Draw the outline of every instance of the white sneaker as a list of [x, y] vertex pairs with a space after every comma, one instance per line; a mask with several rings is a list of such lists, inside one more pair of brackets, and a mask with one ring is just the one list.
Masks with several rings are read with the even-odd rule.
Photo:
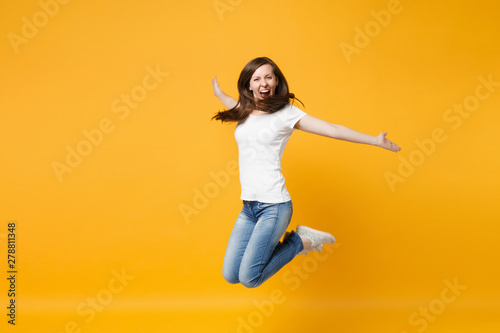
[[337, 240], [335, 240], [334, 236], [326, 232], [320, 231], [310, 228], [306, 226], [299, 225], [297, 228], [297, 234], [302, 237], [307, 238], [311, 240], [312, 244], [310, 249], [305, 249], [298, 253], [299, 255], [304, 254], [308, 254], [309, 251], [313, 251], [322, 252], [322, 245], [325, 243], [333, 244]]
[[[320, 244], [320, 245], [314, 248], [307, 249], [307, 250], [305, 249], [299, 252], [298, 255], [305, 255], [309, 253], [309, 251], [313, 251], [322, 252], [322, 244]], [[290, 232], [286, 232], [284, 236], [283, 241], [287, 238], [288, 238], [291, 233]]]
[[311, 251], [322, 252], [322, 250], [323, 244], [321, 244], [316, 247], [311, 248], [300, 251], [297, 255], [306, 255]]

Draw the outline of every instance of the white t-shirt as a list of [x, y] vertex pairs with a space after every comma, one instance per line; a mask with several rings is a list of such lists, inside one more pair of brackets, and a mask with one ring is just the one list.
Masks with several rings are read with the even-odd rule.
[[235, 129], [235, 138], [237, 142], [239, 151], [239, 162], [241, 189], [241, 200], [258, 201], [268, 203], [279, 203], [291, 200], [285, 184], [285, 180], [281, 172], [281, 159], [286, 145], [294, 129], [294, 126], [306, 113], [293, 105], [289, 104], [282, 109], [274, 113], [263, 114], [259, 116], [249, 115], [247, 119], [238, 123]]

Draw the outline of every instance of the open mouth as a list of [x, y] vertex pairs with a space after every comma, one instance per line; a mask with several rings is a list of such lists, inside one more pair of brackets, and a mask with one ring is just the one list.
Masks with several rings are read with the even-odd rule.
[[270, 90], [266, 89], [264, 89], [260, 91], [260, 94], [261, 98], [265, 99], [266, 98], [270, 96]]

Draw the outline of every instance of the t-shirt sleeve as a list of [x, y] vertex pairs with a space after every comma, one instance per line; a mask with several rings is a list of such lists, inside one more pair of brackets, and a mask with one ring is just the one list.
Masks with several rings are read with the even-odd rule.
[[287, 111], [287, 127], [291, 129], [293, 129], [295, 125], [301, 118], [307, 114], [303, 111], [297, 107], [291, 104], [290, 103], [290, 107]]

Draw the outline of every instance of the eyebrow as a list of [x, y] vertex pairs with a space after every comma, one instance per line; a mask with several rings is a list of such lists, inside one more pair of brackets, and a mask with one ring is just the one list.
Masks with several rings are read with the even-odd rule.
[[[252, 75], [252, 78], [258, 78], [261, 76], [257, 75]], [[272, 73], [268, 73], [263, 76], [271, 76], [274, 74]]]

